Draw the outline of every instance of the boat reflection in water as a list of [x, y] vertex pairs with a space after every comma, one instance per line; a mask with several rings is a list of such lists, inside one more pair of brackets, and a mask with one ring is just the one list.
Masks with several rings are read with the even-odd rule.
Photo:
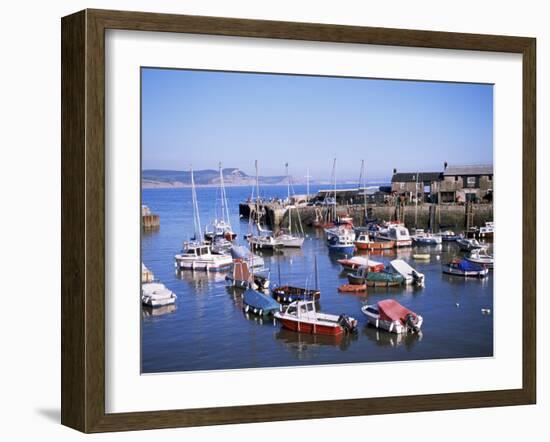
[[412, 348], [416, 343], [422, 341], [422, 332], [414, 333], [405, 333], [397, 334], [378, 329], [370, 325], [368, 325], [363, 328], [363, 335], [367, 337], [369, 340], [374, 342], [378, 345], [384, 347], [397, 347], [403, 345], [408, 349]]
[[146, 320], [147, 319], [164, 315], [175, 312], [177, 308], [175, 304], [171, 304], [165, 306], [155, 307], [151, 307], [142, 305], [142, 319]]
[[176, 270], [176, 278], [186, 282], [193, 288], [197, 294], [208, 293], [213, 286], [221, 283], [225, 283], [226, 272], [211, 272], [187, 270]]
[[275, 335], [276, 340], [281, 341], [290, 352], [299, 360], [308, 360], [315, 356], [316, 349], [323, 347], [337, 347], [342, 351], [346, 351], [350, 346], [352, 342], [357, 340], [357, 334], [347, 334], [331, 335], [311, 334], [301, 333], [281, 328]]

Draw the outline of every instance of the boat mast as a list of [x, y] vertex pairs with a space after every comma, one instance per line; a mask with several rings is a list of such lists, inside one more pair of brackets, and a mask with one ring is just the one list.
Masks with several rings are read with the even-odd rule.
[[309, 195], [310, 189], [309, 185], [310, 183], [309, 181], [310, 177], [309, 172], [309, 168], [307, 168], [306, 177], [306, 203], [309, 203]]
[[229, 212], [224, 182], [222, 164], [223, 163], [219, 162], [220, 185], [220, 190], [222, 202], [222, 219], [229, 227], [230, 225], [229, 216]]
[[256, 184], [256, 211], [257, 225], [259, 229], [260, 223], [260, 218], [261, 218], [259, 210], [260, 204], [259, 182], [258, 167], [258, 160], [255, 160], [255, 164]]
[[334, 158], [333, 163], [333, 168], [332, 172], [333, 178], [334, 196], [333, 215], [333, 221], [336, 221], [336, 215], [337, 211], [336, 209], [337, 203], [337, 199], [336, 180], [336, 158]]
[[359, 181], [359, 191], [361, 191], [361, 186], [363, 186], [363, 196], [364, 214], [365, 222], [366, 224], [367, 216], [367, 204], [366, 189], [364, 173], [364, 160], [361, 160], [361, 165]]
[[202, 241], [202, 233], [200, 217], [198, 203], [195, 186], [194, 178], [194, 174], [192, 164], [190, 167], [191, 179], [193, 208], [194, 212], [195, 236], [195, 240]]
[[287, 201], [289, 225], [289, 234], [292, 234], [292, 221], [291, 216], [292, 212], [292, 208], [290, 204], [290, 178], [288, 170], [288, 163], [289, 162], [285, 163], [285, 171], [287, 179]]
[[418, 170], [416, 174], [415, 189], [415, 229], [417, 229], [417, 218], [418, 200]]

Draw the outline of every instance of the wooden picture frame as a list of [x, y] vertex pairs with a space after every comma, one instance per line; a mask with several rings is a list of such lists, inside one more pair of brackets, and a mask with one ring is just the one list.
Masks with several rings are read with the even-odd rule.
[[[62, 18], [62, 402], [61, 419], [63, 424], [84, 432], [97, 432], [317, 418], [530, 404], [536, 401], [536, 79], [536, 42], [533, 38], [301, 23], [99, 10], [86, 10]], [[523, 346], [523, 386], [519, 389], [340, 400], [231, 407], [107, 414], [105, 408], [105, 159], [105, 33], [107, 29], [154, 31], [297, 40], [516, 53], [522, 55], [523, 73], [523, 264], [523, 316], [522, 320]]]

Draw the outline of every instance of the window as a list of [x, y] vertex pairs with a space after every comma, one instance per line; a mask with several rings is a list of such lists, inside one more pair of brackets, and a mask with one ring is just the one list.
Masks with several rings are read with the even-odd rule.
[[458, 182], [459, 178], [458, 176], [455, 176], [455, 182]]
[[404, 189], [405, 187], [405, 183], [401, 182], [403, 183], [400, 183], [400, 189]]
[[491, 181], [492, 181], [492, 177], [493, 179], [492, 175], [488, 175], [488, 180]]
[[476, 185], [476, 178], [474, 177], [467, 177], [467, 187], [475, 187]]

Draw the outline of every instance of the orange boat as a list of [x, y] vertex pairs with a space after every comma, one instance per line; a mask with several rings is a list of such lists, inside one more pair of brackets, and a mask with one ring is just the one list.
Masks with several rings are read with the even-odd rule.
[[381, 242], [371, 241], [368, 233], [360, 233], [354, 244], [358, 250], [370, 250], [372, 251], [394, 249], [395, 245], [395, 241], [385, 241]]
[[339, 292], [348, 293], [357, 293], [359, 292], [366, 293], [367, 289], [367, 288], [366, 284], [342, 284], [338, 289]]

